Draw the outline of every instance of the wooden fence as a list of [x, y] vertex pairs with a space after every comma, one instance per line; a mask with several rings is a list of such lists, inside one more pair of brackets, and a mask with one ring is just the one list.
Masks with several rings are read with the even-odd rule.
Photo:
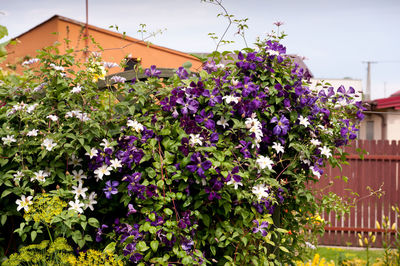
[[[396, 229], [398, 228], [400, 219], [390, 208], [394, 205], [400, 206], [400, 191], [399, 187], [400, 179], [400, 144], [395, 141], [372, 141], [360, 140], [353, 143], [353, 147], [347, 147], [346, 149], [349, 165], [344, 165], [342, 171], [338, 168], [329, 168], [324, 171], [329, 178], [322, 178], [315, 188], [327, 193], [331, 191], [344, 198], [355, 198], [355, 207], [351, 209], [350, 213], [345, 215], [338, 219], [336, 213], [324, 214], [320, 215], [330, 223], [325, 229], [325, 235], [319, 241], [319, 245], [343, 245], [358, 246], [358, 233], [366, 235], [370, 232], [376, 235], [376, 242], [372, 245], [375, 247], [382, 247], [383, 230], [376, 227], [377, 220], [382, 226], [383, 216], [389, 217], [390, 228], [393, 223], [396, 223]], [[356, 152], [357, 148], [366, 150], [368, 153], [362, 161], [358, 152]], [[389, 237], [390, 242], [395, 240], [395, 230], [390, 230]], [[339, 176], [347, 176], [348, 182], [343, 181]], [[377, 195], [381, 193], [380, 199]], [[333, 185], [329, 184], [333, 181]]]

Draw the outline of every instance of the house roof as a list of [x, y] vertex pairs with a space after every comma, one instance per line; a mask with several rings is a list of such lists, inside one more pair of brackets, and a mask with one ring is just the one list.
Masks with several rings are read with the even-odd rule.
[[374, 109], [380, 109], [393, 108], [396, 110], [400, 110], [400, 91], [397, 91], [389, 97], [387, 98], [377, 99], [373, 101]]
[[[190, 59], [198, 60], [197, 58], [189, 54], [172, 49], [161, 46], [150, 44], [141, 40], [131, 37], [122, 34], [98, 27], [88, 24], [88, 29], [121, 38], [123, 38], [133, 43], [136, 43], [144, 46], [148, 46], [154, 49], [160, 50], [166, 52], [189, 58]], [[55, 15], [50, 18], [46, 20], [25, 32], [21, 34], [14, 38], [12, 39], [16, 39], [19, 38], [24, 35], [25, 35], [46, 23], [54, 19], [62, 20], [63, 21], [84, 27], [86, 26], [86, 24], [82, 22], [72, 19], [59, 15]]]

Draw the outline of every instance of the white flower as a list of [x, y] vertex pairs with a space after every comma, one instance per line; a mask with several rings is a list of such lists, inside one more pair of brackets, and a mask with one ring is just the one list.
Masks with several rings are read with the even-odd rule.
[[16, 204], [18, 205], [17, 210], [18, 211], [23, 208], [25, 211], [26, 213], [29, 209], [29, 205], [33, 204], [32, 199], [34, 197], [30, 196], [26, 197], [27, 196], [23, 195], [22, 194], [21, 199], [16, 200]]
[[137, 122], [136, 120], [132, 121], [133, 120], [128, 120], [127, 122], [127, 126], [129, 127], [133, 127], [134, 130], [138, 133], [140, 133], [144, 128], [142, 124]]
[[228, 121], [225, 117], [221, 116], [219, 120], [217, 121], [217, 125], [219, 125], [223, 127], [225, 130], [225, 127], [229, 126]]
[[14, 181], [17, 182], [21, 180], [21, 178], [25, 175], [20, 171], [16, 171], [18, 172], [13, 175], [14, 177]]
[[314, 167], [310, 167], [310, 168], [315, 176], [317, 176], [318, 180], [319, 178], [320, 180], [321, 174], [318, 170], [319, 169], [316, 169], [315, 165]]
[[85, 155], [88, 155], [90, 158], [91, 159], [96, 156], [97, 156], [98, 152], [99, 151], [95, 148], [91, 148], [90, 153], [86, 152]]
[[265, 51], [271, 55], [275, 56], [280, 55], [279, 51], [275, 51], [276, 50], [274, 50], [269, 49]]
[[113, 159], [115, 160], [110, 160], [111, 164], [110, 167], [114, 169], [116, 169], [122, 167], [121, 160], [117, 159]]
[[330, 147], [325, 146], [324, 147], [320, 148], [322, 147], [317, 148], [321, 151], [321, 154], [326, 156], [328, 158], [332, 156], [331, 152], [329, 148]]
[[203, 137], [200, 137], [200, 134], [189, 134], [190, 139], [189, 142], [190, 145], [193, 146], [197, 144], [201, 146], [202, 146], [202, 143]]
[[317, 248], [312, 244], [309, 242], [305, 242], [306, 246], [309, 247], [309, 248], [314, 250], [315, 249]]
[[31, 178], [31, 182], [32, 181], [36, 180], [40, 182], [45, 182], [45, 178], [49, 176], [49, 173], [46, 172], [42, 170], [39, 170], [39, 172], [35, 172], [34, 174], [35, 176]]
[[216, 67], [222, 69], [226, 66], [223, 64], [217, 64]]
[[95, 192], [91, 192], [91, 193], [88, 198], [89, 201], [86, 203], [85, 208], [85, 209], [88, 208], [93, 211], [94, 209], [93, 204], [95, 204], [98, 202], [94, 199], [98, 196], [97, 195]]
[[116, 83], [125, 83], [126, 79], [126, 78], [119, 76], [114, 76], [109, 79], [113, 81]]
[[238, 186], [242, 186], [244, 185], [240, 182], [236, 182], [233, 178], [231, 180], [227, 182], [227, 185], [234, 185], [234, 189], [238, 189]]
[[41, 83], [41, 84], [34, 88], [33, 91], [33, 92], [37, 92], [42, 90], [43, 89], [46, 84], [47, 86], [47, 83]]
[[31, 105], [28, 106], [26, 110], [26, 112], [30, 114], [31, 113], [33, 112], [38, 105], [36, 102], [35, 104]]
[[246, 128], [251, 129], [249, 128], [256, 127], [260, 127], [262, 126], [258, 119], [257, 120], [256, 116], [254, 112], [251, 116], [251, 117], [246, 118], [245, 124], [246, 126]]
[[37, 136], [38, 134], [38, 130], [37, 129], [34, 129], [30, 130], [27, 134], [27, 136]]
[[3, 140], [4, 145], [9, 145], [14, 142], [16, 142], [16, 138], [15, 140], [14, 135], [7, 135], [6, 137], [2, 137], [2, 142]]
[[238, 103], [239, 99], [240, 98], [230, 95], [226, 96], [224, 96], [223, 99], [225, 100], [227, 104], [230, 104], [231, 102]]
[[85, 176], [83, 170], [79, 170], [78, 173], [75, 169], [74, 171], [73, 169], [72, 174], [74, 177], [78, 182], [82, 182], [82, 179], [86, 179], [87, 178], [86, 174]]
[[77, 200], [79, 197], [80, 196], [84, 199], [86, 198], [86, 194], [84, 193], [89, 189], [87, 188], [83, 188], [83, 183], [81, 182], [79, 182], [78, 186], [72, 186], [73, 190], [72, 192], [75, 194], [75, 199]]
[[256, 161], [261, 169], [269, 168], [267, 169], [272, 170], [273, 161], [268, 157], [267, 156], [265, 157], [261, 155], [260, 155]]
[[104, 139], [102, 140], [103, 142], [99, 145], [104, 147], [104, 150], [108, 148], [109, 149], [113, 150], [113, 147], [112, 147], [110, 142], [108, 140]]
[[106, 68], [120, 67], [119, 66], [119, 65], [113, 62], [103, 62], [103, 66]]
[[310, 123], [307, 117], [305, 119], [304, 117], [300, 115], [299, 120], [300, 121], [299, 124], [305, 126], [303, 127], [307, 127], [311, 124]]
[[54, 122], [58, 120], [58, 117], [55, 115], [49, 115], [45, 118], [48, 118]]
[[282, 143], [273, 142], [273, 144], [272, 148], [278, 153], [280, 153], [280, 151], [283, 155], [284, 151], [284, 147], [280, 144]]
[[32, 58], [30, 59], [25, 61], [21, 64], [22, 66], [27, 65], [33, 64], [40, 61], [38, 58]]
[[71, 91], [71, 93], [80, 93], [82, 89], [82, 85], [81, 87], [78, 83], [78, 85], [74, 87], [73, 88]]
[[237, 86], [239, 83], [239, 81], [235, 79], [233, 79], [232, 78], [231, 83], [233, 86]]
[[93, 174], [97, 174], [96, 175], [97, 182], [98, 180], [102, 180], [103, 176], [111, 175], [110, 174], [110, 170], [112, 170], [110, 166], [109, 168], [108, 166], [104, 164], [93, 172], [95, 173]]
[[81, 166], [80, 162], [82, 162], [82, 159], [77, 157], [75, 154], [72, 154], [70, 160], [68, 161], [68, 165], [73, 165], [74, 167], [79, 166]]
[[268, 187], [264, 184], [258, 184], [258, 185], [253, 187], [251, 192], [257, 196], [259, 200], [263, 198], [267, 198], [269, 195], [268, 191], [267, 193]]
[[46, 150], [50, 151], [58, 144], [52, 141], [54, 140], [47, 138], [45, 139], [44, 139], [42, 144], [40, 144], [46, 148]]
[[85, 205], [84, 204], [80, 202], [80, 201], [76, 199], [75, 202], [71, 201], [70, 200], [69, 205], [72, 206], [68, 209], [70, 210], [74, 210], [78, 212], [79, 213], [83, 213], [83, 209], [81, 208]]
[[56, 64], [51, 63], [50, 66], [51, 67], [56, 70], [60, 71], [64, 71], [64, 67], [55, 65]]
[[317, 146], [321, 145], [321, 142], [317, 139], [313, 139], [315, 138], [311, 139], [311, 141], [310, 141], [313, 145]]

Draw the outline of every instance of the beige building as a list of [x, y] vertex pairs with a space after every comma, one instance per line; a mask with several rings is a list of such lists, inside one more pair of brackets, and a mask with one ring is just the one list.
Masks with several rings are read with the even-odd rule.
[[373, 140], [400, 140], [400, 91], [399, 91], [386, 98], [374, 100], [369, 102], [370, 106], [368, 110], [364, 112], [365, 118], [361, 125], [360, 132], [360, 139]]

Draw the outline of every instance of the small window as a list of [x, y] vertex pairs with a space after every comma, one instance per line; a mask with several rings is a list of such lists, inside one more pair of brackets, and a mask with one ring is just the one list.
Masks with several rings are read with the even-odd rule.
[[373, 140], [374, 138], [374, 121], [367, 121], [366, 128], [366, 139], [369, 140]]

